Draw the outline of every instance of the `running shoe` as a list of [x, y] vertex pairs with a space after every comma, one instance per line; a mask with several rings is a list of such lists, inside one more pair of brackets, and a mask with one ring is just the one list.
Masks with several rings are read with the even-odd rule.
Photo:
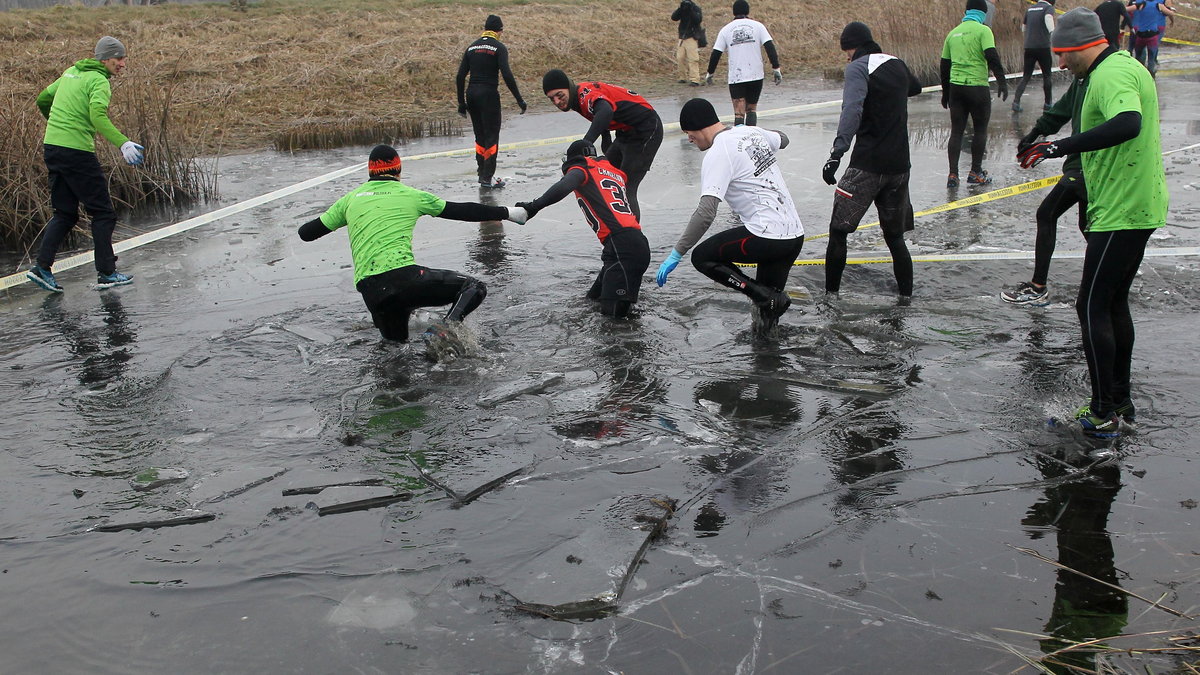
[[101, 290], [121, 285], [131, 284], [134, 277], [115, 271], [109, 274], [98, 273], [97, 280], [96, 289]]
[[26, 277], [33, 282], [44, 289], [56, 293], [60, 293], [64, 292], [64, 288], [59, 285], [51, 271], [36, 265], [27, 270]]
[[1020, 305], [1028, 305], [1038, 307], [1042, 307], [1047, 306], [1050, 302], [1048, 292], [1048, 287], [1044, 286], [1040, 289], [1030, 282], [1023, 282], [1013, 290], [1004, 291], [1000, 294], [1002, 300], [1008, 303]]
[[959, 185], [959, 179], [957, 173], [949, 173], [946, 184], [947, 188], [957, 188]]
[[1018, 113], [1022, 111], [1022, 105], [1017, 101], [1013, 101], [1011, 108], [1014, 113]]
[[1045, 103], [1043, 107], [1043, 112], [1049, 111], [1052, 107], [1052, 103]]
[[[1125, 425], [1132, 427], [1136, 424], [1136, 411], [1132, 401], [1128, 400], [1115, 407], [1113, 413], [1118, 416]], [[1076, 419], [1084, 417], [1092, 416], [1090, 404], [1086, 404], [1076, 411]]]
[[986, 170], [982, 170], [978, 172], [970, 171], [967, 178], [967, 183], [970, 185], [986, 185], [991, 183], [992, 181]]
[[481, 188], [491, 189], [493, 188], [497, 189], [505, 187], [506, 183], [502, 178], [495, 178], [488, 180], [481, 180], [479, 184]]
[[1106, 417], [1101, 417], [1094, 415], [1087, 415], [1077, 418], [1085, 435], [1096, 438], [1115, 438], [1120, 436], [1121, 421], [1119, 417], [1116, 413], [1111, 413]]

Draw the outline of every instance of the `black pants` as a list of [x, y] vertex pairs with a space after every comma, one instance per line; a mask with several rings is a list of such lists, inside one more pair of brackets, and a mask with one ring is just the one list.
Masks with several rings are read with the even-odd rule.
[[116, 223], [116, 216], [102, 170], [95, 153], [65, 147], [46, 144], [44, 148], [44, 159], [49, 173], [49, 186], [53, 216], [44, 229], [36, 260], [38, 266], [50, 271], [61, 243], [78, 222], [80, 204], [90, 216], [96, 270], [104, 275], [115, 272], [117, 258], [113, 250], [112, 236]]
[[637, 302], [643, 276], [650, 263], [650, 249], [645, 235], [638, 229], [620, 229], [609, 234], [603, 245], [601, 269], [587, 295], [588, 299], [599, 300], [602, 314], [618, 318], [626, 317], [632, 305]]
[[1032, 76], [1035, 64], [1039, 67], [1042, 78], [1042, 83], [1046, 106], [1053, 104], [1052, 87], [1053, 57], [1050, 48], [1043, 49], [1024, 49], [1024, 69], [1022, 78], [1018, 84], [1015, 93], [1014, 102], [1019, 103], [1026, 87]]
[[626, 174], [626, 194], [633, 213], [640, 221], [640, 207], [638, 199], [638, 188], [651, 166], [663, 139], [663, 131], [661, 120], [656, 119], [656, 130], [646, 135], [635, 135], [618, 132], [612, 144], [605, 152], [606, 158], [616, 167]]
[[1089, 404], [1093, 415], [1104, 417], [1131, 399], [1130, 372], [1135, 333], [1128, 302], [1130, 288], [1143, 257], [1146, 244], [1154, 229], [1137, 229], [1089, 233], [1076, 308], [1081, 327], [1083, 346], [1087, 358], [1092, 394]]
[[1035, 258], [1032, 282], [1040, 286], [1047, 284], [1049, 267], [1056, 244], [1057, 220], [1074, 205], [1078, 205], [1078, 222], [1079, 228], [1086, 238], [1087, 214], [1087, 193], [1083, 175], [1081, 171], [1073, 169], [1067, 171], [1041, 203], [1036, 212], [1037, 233], [1035, 243]]
[[[696, 269], [718, 283], [741, 292], [757, 303], [767, 301], [774, 292], [782, 291], [795, 261], [802, 249], [804, 237], [780, 240], [763, 238], [753, 234], [743, 225], [716, 234], [703, 241], [692, 250], [691, 259]], [[756, 278], [752, 280], [738, 269], [733, 263], [757, 263]]]
[[949, 97], [950, 101], [951, 129], [948, 146], [949, 171], [954, 174], [958, 173], [962, 142], [968, 116], [972, 121], [973, 127], [971, 171], [982, 172], [982, 162], [986, 153], [987, 131], [991, 109], [990, 86], [968, 86], [951, 84]]
[[502, 121], [499, 95], [497, 87], [484, 85], [471, 85], [466, 89], [465, 97], [474, 132], [478, 179], [482, 183], [490, 183], [495, 174], [496, 168], [499, 135]]
[[372, 316], [373, 322], [385, 339], [403, 341], [408, 339], [408, 324], [413, 310], [419, 307], [451, 305], [445, 320], [461, 321], [481, 304], [487, 293], [486, 286], [478, 280], [451, 270], [430, 269], [417, 265], [410, 265], [361, 279], [356, 286]]
[[873, 202], [879, 215], [881, 229], [893, 260], [893, 272], [898, 284], [898, 295], [911, 296], [913, 292], [913, 266], [911, 257], [904, 240], [904, 233], [914, 229], [914, 218], [909, 191], [909, 172], [898, 174], [879, 174], [852, 167], [846, 170], [836, 188], [826, 255], [826, 292], [838, 293], [846, 261], [848, 234], [856, 230], [869, 207]]

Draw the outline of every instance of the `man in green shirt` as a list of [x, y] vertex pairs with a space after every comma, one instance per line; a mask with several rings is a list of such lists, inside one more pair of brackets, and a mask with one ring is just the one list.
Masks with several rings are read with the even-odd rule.
[[400, 182], [401, 160], [392, 146], [378, 145], [371, 151], [368, 163], [369, 180], [340, 198], [319, 217], [299, 227], [299, 236], [305, 241], [312, 241], [342, 227], [347, 227], [354, 266], [354, 282], [383, 338], [404, 342], [408, 337], [408, 324], [412, 311], [419, 307], [451, 305], [445, 320], [460, 322], [482, 303], [488, 291], [481, 281], [454, 271], [427, 268], [416, 264], [412, 251], [412, 237], [417, 220], [424, 215], [471, 222], [506, 220], [521, 224], [528, 218], [524, 209], [493, 206], [470, 202], [462, 203], [449, 202]]
[[951, 110], [951, 132], [947, 147], [949, 163], [947, 188], [957, 188], [959, 184], [959, 161], [967, 119], [971, 118], [973, 126], [972, 161], [967, 183], [973, 185], [984, 185], [992, 182], [981, 164], [986, 152], [987, 129], [990, 118], [991, 108], [988, 69], [996, 76], [998, 97], [1007, 100], [1008, 90], [1004, 70], [998, 55], [992, 30], [984, 24], [987, 6], [984, 0], [968, 0], [962, 22], [949, 32], [944, 42], [940, 65], [940, 79], [942, 87], [941, 107]]
[[1019, 155], [1022, 167], [1031, 167], [1048, 158], [1080, 153], [1088, 192], [1088, 237], [1081, 282], [1076, 302], [1092, 391], [1091, 399], [1076, 416], [1086, 434], [1107, 439], [1119, 435], [1122, 424], [1130, 425], [1135, 418], [1130, 381], [1134, 328], [1127, 298], [1152, 231], [1165, 224], [1169, 199], [1162, 160], [1157, 92], [1151, 75], [1128, 54], [1109, 46], [1096, 13], [1080, 7], [1062, 16], [1052, 38], [1052, 48], [1059, 56], [1061, 66], [1089, 83], [1078, 113], [1079, 133], [1060, 140], [1035, 143]]
[[135, 167], [143, 162], [143, 147], [131, 141], [117, 130], [108, 117], [111, 88], [108, 80], [125, 69], [127, 58], [126, 48], [115, 38], [105, 35], [96, 44], [93, 58], [79, 60], [37, 96], [37, 106], [47, 121], [44, 143], [44, 159], [48, 169], [53, 216], [45, 228], [34, 265], [25, 275], [32, 281], [50, 292], [64, 292], [50, 271], [59, 247], [78, 221], [80, 204], [86, 209], [91, 219], [95, 266], [98, 272], [97, 289], [132, 283], [132, 277], [116, 271], [116, 256], [113, 249], [112, 238], [116, 217], [105, 178], [95, 152], [95, 135], [99, 133], [120, 150], [126, 162]]

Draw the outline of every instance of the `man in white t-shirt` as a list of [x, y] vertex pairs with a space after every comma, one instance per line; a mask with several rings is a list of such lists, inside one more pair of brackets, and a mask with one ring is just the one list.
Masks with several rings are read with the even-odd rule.
[[[680, 112], [680, 125], [690, 142], [706, 153], [701, 170], [701, 199], [685, 230], [657, 272], [656, 281], [661, 287], [688, 250], [695, 246], [691, 259], [697, 270], [719, 283], [739, 291], [751, 299], [758, 311], [758, 331], [765, 332], [775, 327], [791, 301], [784, 289], [790, 271], [803, 246], [804, 230], [776, 159], [776, 152], [788, 145], [788, 138], [781, 132], [746, 126], [730, 128], [721, 123], [711, 102], [696, 97], [685, 104]], [[723, 199], [743, 224], [716, 234], [696, 245], [711, 225]], [[753, 263], [757, 265], [756, 279], [750, 279], [734, 263]]]
[[765, 50], [772, 67], [775, 85], [783, 82], [779, 59], [771, 36], [764, 25], [748, 17], [750, 9], [747, 0], [734, 0], [732, 8], [735, 19], [721, 29], [713, 45], [705, 78], [706, 84], [711, 84], [713, 75], [723, 53], [728, 52], [728, 83], [734, 111], [734, 125], [745, 124], [751, 126], [756, 125], [756, 111], [764, 80], [764, 71], [760, 49]]

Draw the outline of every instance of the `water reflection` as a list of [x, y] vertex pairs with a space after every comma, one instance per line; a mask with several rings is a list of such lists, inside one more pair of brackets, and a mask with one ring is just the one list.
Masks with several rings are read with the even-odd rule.
[[835, 515], [847, 510], [869, 513], [885, 498], [898, 492], [899, 477], [878, 477], [904, 468], [903, 451], [895, 443], [908, 431], [908, 427], [900, 422], [895, 405], [880, 406], [873, 402], [859, 399], [849, 403], [858, 413], [848, 416], [850, 421], [833, 429], [825, 452], [833, 477], [848, 488], [837, 495], [834, 504]]
[[63, 296], [59, 294], [48, 295], [43, 302], [41, 310], [42, 320], [56, 329], [65, 338], [69, 351], [78, 361], [77, 378], [82, 385], [90, 389], [104, 389], [111, 382], [123, 377], [132, 358], [131, 346], [136, 342], [135, 326], [130, 320], [118, 293], [104, 292], [100, 294], [103, 328], [96, 330], [87, 325], [87, 315], [63, 308]]
[[[1080, 575], [1086, 575], [1115, 586], [1119, 585], [1111, 536], [1107, 530], [1107, 521], [1114, 501], [1121, 488], [1119, 469], [1115, 463], [1091, 468], [1083, 479], [1074, 479], [1047, 488], [1043, 497], [1030, 508], [1021, 524], [1031, 528], [1030, 537], [1036, 539], [1044, 535], [1044, 528], [1055, 528], [1059, 563], [1074, 572], [1063, 569], [1058, 570], [1053, 607], [1044, 632], [1051, 637], [1041, 640], [1040, 647], [1047, 656], [1041, 661], [1053, 673], [1097, 672], [1095, 650], [1067, 650], [1071, 644], [1119, 635], [1128, 623], [1127, 595]], [[1038, 466], [1046, 480], [1054, 480], [1065, 476], [1072, 468], [1052, 459], [1041, 459]]]
[[[796, 386], [778, 377], [794, 371], [794, 366], [777, 351], [765, 347], [752, 352], [745, 374], [721, 378], [708, 377], [695, 387], [693, 395], [697, 407], [719, 416], [720, 424], [733, 427], [719, 430], [730, 435], [730, 446], [744, 438], [761, 438], [772, 431], [789, 429], [801, 423], [803, 418]], [[747, 511], [766, 505], [787, 474], [780, 456], [733, 447], [724, 451], [701, 456], [697, 464], [709, 474], [729, 477], [698, 512], [693, 527], [698, 537], [715, 536], [727, 521], [726, 513]]]
[[662, 416], [667, 394], [666, 382], [652, 373], [653, 362], [656, 355], [643, 336], [640, 323], [636, 317], [620, 321], [589, 314], [586, 321], [599, 323], [601, 342], [597, 347], [602, 367], [609, 379], [608, 391], [595, 407], [595, 412], [584, 419], [555, 425], [555, 431], [564, 437], [576, 439], [620, 438], [643, 433], [642, 429], [647, 426], [674, 429], [674, 423]]
[[[470, 258], [481, 266], [488, 274], [495, 275], [508, 271], [510, 267], [509, 254], [505, 241], [505, 229], [502, 221], [485, 221], [479, 223], [478, 238], [468, 246], [468, 251]], [[479, 202], [491, 206], [499, 205], [493, 189], [479, 188]]]

